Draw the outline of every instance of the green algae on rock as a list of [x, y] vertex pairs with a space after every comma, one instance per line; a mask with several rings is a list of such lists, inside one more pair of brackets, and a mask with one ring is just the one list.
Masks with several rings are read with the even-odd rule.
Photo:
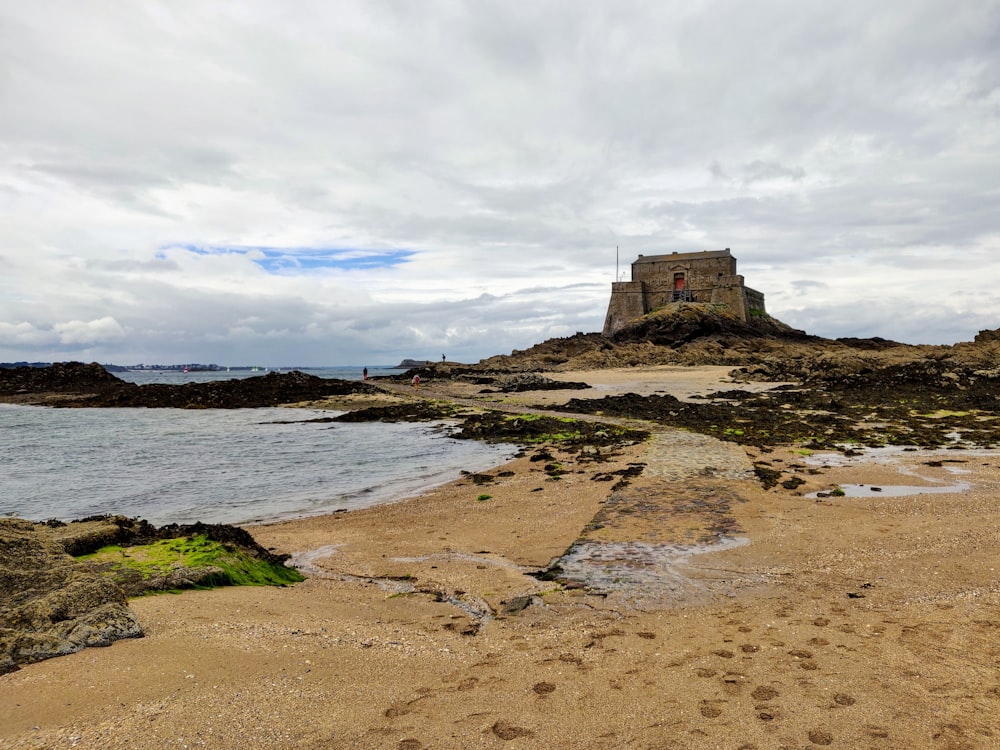
[[19, 665], [71, 653], [89, 646], [106, 646], [118, 639], [143, 636], [142, 626], [127, 604], [127, 598], [153, 592], [235, 585], [285, 585], [305, 580], [299, 571], [285, 566], [288, 557], [262, 548], [245, 529], [226, 525], [197, 524], [156, 528], [142, 520], [120, 516], [97, 516], [68, 523], [55, 520], [37, 523], [15, 518], [0, 518], [0, 674], [18, 669]]
[[259, 557], [246, 550], [211, 539], [205, 533], [191, 536], [160, 540], [149, 544], [133, 546], [109, 545], [77, 558], [90, 564], [111, 577], [130, 596], [192, 588], [206, 588], [236, 585], [268, 585], [281, 586], [306, 580], [301, 573], [278, 562]]

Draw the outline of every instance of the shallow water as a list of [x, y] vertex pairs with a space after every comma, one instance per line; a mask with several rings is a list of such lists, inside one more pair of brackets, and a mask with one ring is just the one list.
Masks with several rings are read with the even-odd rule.
[[0, 514], [36, 520], [71, 519], [106, 513], [142, 517], [155, 524], [203, 522], [240, 523], [317, 514], [362, 507], [402, 497], [458, 477], [461, 470], [481, 471], [506, 461], [515, 452], [513, 447], [451, 438], [447, 429], [429, 424], [387, 423], [346, 424], [287, 422], [334, 415], [338, 412], [280, 408], [224, 410], [138, 409], [69, 409], [0, 405]]
[[[935, 467], [953, 475], [970, 473], [960, 465], [972, 459], [996, 457], [998, 451], [990, 449], [971, 449], [959, 451], [943, 449], [917, 449], [895, 446], [888, 446], [881, 448], [869, 448], [849, 457], [839, 453], [818, 453], [802, 458], [807, 465], [828, 468], [841, 468], [871, 464], [890, 467], [901, 476], [914, 478], [924, 483], [919, 485], [899, 484], [878, 484], [842, 483], [838, 485], [844, 492], [843, 497], [898, 497], [925, 494], [944, 494], [968, 491], [970, 483], [958, 481], [946, 481], [929, 475], [920, 468], [934, 462]], [[804, 495], [810, 499], [829, 495], [830, 489]]]
[[591, 589], [605, 593], [624, 592], [638, 602], [670, 602], [704, 593], [704, 587], [700, 581], [688, 575], [686, 567], [695, 556], [734, 548], [749, 543], [749, 538], [722, 536], [717, 542], [710, 544], [657, 544], [642, 542], [600, 542], [586, 541], [575, 543], [557, 563], [562, 570], [561, 577], [578, 582]]
[[[963, 482], [952, 484], [946, 484], [929, 486], [925, 485], [881, 485], [843, 484], [837, 485], [845, 492], [841, 497], [857, 498], [862, 497], [897, 497], [924, 494], [941, 494], [961, 492], [968, 490], [971, 485]], [[806, 498], [816, 498], [820, 496], [830, 496], [830, 490], [806, 494]]]

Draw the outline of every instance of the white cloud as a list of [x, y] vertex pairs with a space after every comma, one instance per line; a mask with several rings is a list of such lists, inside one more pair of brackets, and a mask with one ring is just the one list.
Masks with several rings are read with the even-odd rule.
[[[995, 185], [1000, 168], [1000, 3], [929, 0], [819, 4], [775, 2], [441, 2], [241, 3], [137, 0], [94, 9], [70, 0], [41, 0], [0, 7], [0, 360], [89, 358], [107, 361], [208, 361], [258, 364], [391, 362], [404, 356], [476, 359], [579, 330], [601, 329], [618, 245], [624, 267], [639, 253], [731, 247], [749, 284], [766, 293], [770, 311], [813, 333], [936, 342], [970, 339], [979, 328], [1000, 326], [1000, 305], [992, 281], [1000, 276], [1000, 202]], [[369, 254], [412, 253], [397, 265], [348, 268], [318, 263], [304, 249]], [[209, 248], [263, 248], [274, 254], [193, 252]]]
[[88, 321], [75, 320], [57, 324], [53, 326], [54, 333], [58, 336], [59, 343], [64, 346], [75, 347], [88, 347], [95, 344], [112, 345], [116, 344], [125, 338], [125, 330], [113, 317], [107, 316], [100, 319]]

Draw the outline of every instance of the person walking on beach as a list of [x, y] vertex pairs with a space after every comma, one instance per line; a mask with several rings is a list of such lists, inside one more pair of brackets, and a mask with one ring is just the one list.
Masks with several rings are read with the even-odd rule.
[[367, 367], [363, 367], [363, 380], [367, 382], [368, 376], [368, 372]]
[[420, 376], [417, 374], [415, 374], [412, 379], [412, 383], [415, 391], [419, 391]]

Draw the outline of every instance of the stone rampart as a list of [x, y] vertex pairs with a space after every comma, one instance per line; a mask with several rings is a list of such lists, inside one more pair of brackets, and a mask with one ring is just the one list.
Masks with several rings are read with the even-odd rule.
[[751, 315], [765, 313], [763, 293], [745, 287], [743, 276], [737, 273], [736, 259], [726, 250], [640, 256], [632, 264], [632, 282], [619, 281], [612, 283], [612, 293], [602, 334], [609, 336], [649, 312], [677, 302], [693, 302], [726, 305], [745, 322]]

